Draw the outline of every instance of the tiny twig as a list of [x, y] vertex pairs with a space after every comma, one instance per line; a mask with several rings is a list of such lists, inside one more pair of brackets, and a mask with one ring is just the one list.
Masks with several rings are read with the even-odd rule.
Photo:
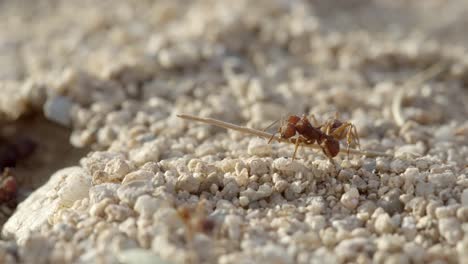
[[445, 64], [441, 63], [438, 63], [419, 73], [414, 76], [405, 82], [396, 94], [393, 99], [392, 104], [392, 113], [395, 121], [398, 126], [402, 126], [406, 121], [403, 115], [402, 110], [402, 102], [404, 97], [405, 89], [412, 86], [418, 85], [441, 73], [445, 68]]
[[[240, 126], [230, 123], [215, 119], [209, 118], [205, 118], [191, 115], [183, 114], [176, 115], [180, 118], [189, 120], [196, 121], [208, 124], [213, 125], [227, 129], [235, 130], [236, 131], [253, 135], [267, 139], [273, 137], [277, 140], [277, 141], [292, 144], [296, 143], [289, 140], [280, 138], [281, 137], [276, 137], [272, 134], [258, 130], [246, 127]], [[363, 155], [369, 157], [385, 156], [390, 157], [394, 155], [381, 152], [369, 151], [362, 151], [354, 149], [349, 149], [349, 154], [359, 155]], [[321, 150], [321, 146], [314, 144], [303, 144], [303, 146], [319, 150]], [[340, 154], [345, 154], [348, 152], [345, 150], [340, 150]]]

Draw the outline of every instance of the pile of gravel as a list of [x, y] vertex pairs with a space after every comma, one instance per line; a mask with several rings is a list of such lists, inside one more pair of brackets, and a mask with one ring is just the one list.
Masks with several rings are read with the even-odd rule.
[[[33, 36], [27, 36], [13, 30], [0, 33], [10, 41], [0, 43], [0, 48], [8, 50], [11, 61], [22, 60], [1, 73], [0, 117], [12, 120], [31, 113], [42, 113], [50, 120], [70, 128], [72, 146], [93, 148], [76, 166], [57, 171], [47, 183], [29, 196], [3, 226], [0, 256], [1, 263], [209, 263], [420, 263], [430, 261], [441, 263], [462, 262], [468, 260], [468, 89], [468, 54], [464, 48], [429, 42], [422, 34], [404, 37], [355, 31], [344, 33], [333, 32], [322, 23], [309, 1], [201, 1], [182, 1], [120, 1], [44, 2], [36, 10], [56, 14], [31, 26], [20, 4], [3, 4], [5, 12], [23, 12], [24, 17], [7, 20], [9, 26], [30, 26]], [[320, 152], [305, 149], [298, 152], [298, 160], [291, 160], [293, 146], [281, 143], [267, 144], [267, 140], [179, 119], [176, 115], [185, 112], [261, 129], [287, 114], [315, 114], [322, 122], [336, 113], [357, 125], [362, 149], [393, 153], [394, 157], [337, 156], [334, 165]], [[406, 81], [435, 65], [441, 65], [441, 71], [422, 83]], [[101, 12], [110, 7], [114, 12]]]

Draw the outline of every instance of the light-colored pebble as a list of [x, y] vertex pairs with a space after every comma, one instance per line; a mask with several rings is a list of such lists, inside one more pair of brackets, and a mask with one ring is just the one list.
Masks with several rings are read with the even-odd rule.
[[359, 202], [359, 190], [358, 192], [357, 188], [350, 188], [348, 191], [343, 194], [340, 200], [343, 205], [349, 209], [354, 209], [358, 206]]

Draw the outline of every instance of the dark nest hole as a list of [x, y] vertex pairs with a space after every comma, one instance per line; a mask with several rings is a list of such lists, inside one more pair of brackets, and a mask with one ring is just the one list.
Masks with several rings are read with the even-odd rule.
[[45, 183], [54, 172], [62, 168], [78, 164], [80, 158], [90, 151], [86, 149], [78, 149], [72, 146], [69, 142], [71, 130], [50, 121], [41, 115], [32, 115], [10, 122], [0, 122], [0, 224], [0, 228], [13, 213], [17, 205], [27, 197], [36, 189]]

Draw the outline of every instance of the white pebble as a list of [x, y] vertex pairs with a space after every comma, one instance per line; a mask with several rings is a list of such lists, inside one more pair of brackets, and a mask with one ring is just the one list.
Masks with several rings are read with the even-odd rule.
[[125, 184], [136, 180], [151, 181], [154, 175], [152, 172], [145, 170], [136, 170], [138, 171], [134, 171], [126, 175], [122, 181], [122, 184]]
[[239, 199], [239, 204], [244, 207], [246, 207], [250, 202], [249, 198], [246, 196], [240, 196]]
[[465, 206], [468, 206], [468, 188], [464, 189], [464, 190], [461, 195], [461, 204]]
[[400, 159], [394, 159], [390, 164], [390, 168], [392, 172], [399, 173], [401, 173], [405, 171], [405, 170], [408, 166], [406, 162]]
[[160, 154], [160, 150], [159, 143], [156, 141], [152, 141], [144, 144], [140, 148], [130, 151], [130, 160], [131, 160], [137, 165], [142, 165], [148, 162], [155, 162], [159, 161]]
[[104, 209], [108, 221], [119, 221], [119, 222], [123, 221], [129, 217], [131, 214], [132, 216], [132, 211], [126, 206], [114, 204], [110, 204]]
[[91, 178], [88, 174], [81, 172], [74, 172], [67, 176], [64, 184], [57, 193], [60, 198], [60, 202], [62, 206], [68, 207], [72, 206], [75, 201], [88, 197], [88, 193], [91, 186]]
[[440, 234], [446, 239], [449, 244], [454, 245], [461, 239], [463, 238], [463, 231], [462, 231], [460, 222], [456, 218], [452, 217], [448, 218], [444, 218], [439, 220], [439, 226], [438, 224]]
[[390, 233], [394, 230], [396, 226], [395, 226], [390, 217], [387, 213], [381, 213], [383, 214], [379, 214], [376, 219], [374, 225], [376, 231], [381, 234]]
[[94, 204], [106, 198], [112, 199], [116, 199], [117, 197], [116, 192], [120, 185], [119, 184], [111, 183], [105, 183], [97, 185], [96, 185], [90, 188], [89, 193], [90, 203]]
[[428, 179], [429, 182], [433, 183], [436, 187], [443, 188], [449, 187], [454, 185], [456, 181], [456, 177], [451, 171], [447, 171], [443, 173], [429, 174]]
[[261, 176], [261, 175], [269, 173], [269, 166], [267, 162], [261, 159], [251, 159], [248, 164], [250, 168], [250, 174], [253, 175], [257, 175]]
[[183, 174], [179, 176], [177, 180], [177, 186], [180, 190], [184, 190], [190, 193], [194, 193], [198, 192], [200, 185], [200, 179], [193, 176], [194, 175], [187, 174]]
[[150, 181], [132, 181], [131, 182], [124, 184], [120, 187], [118, 188], [117, 193], [118, 196], [120, 200], [132, 206], [135, 202], [138, 197], [142, 195], [147, 193], [151, 193], [153, 191], [153, 187]]
[[125, 175], [129, 173], [131, 169], [130, 165], [124, 160], [120, 158], [114, 158], [107, 162], [104, 169], [104, 170], [108, 175], [108, 179], [111, 181], [119, 181], [123, 179]]
[[162, 201], [149, 195], [143, 195], [139, 197], [138, 197], [136, 201], [134, 206], [134, 210], [142, 216], [145, 217], [151, 217], [157, 209], [161, 207], [161, 205]]
[[278, 170], [280, 171], [287, 172], [298, 172], [302, 170], [303, 168], [303, 166], [298, 162], [294, 160], [282, 157], [280, 158], [278, 158], [273, 161], [273, 167]]
[[243, 168], [240, 172], [241, 173], [236, 173], [237, 176], [235, 178], [236, 181], [239, 186], [247, 186], [249, 182], [249, 176], [247, 168]]
[[347, 192], [343, 194], [340, 200], [343, 205], [347, 208], [350, 209], [354, 209], [358, 206], [359, 202], [359, 191], [356, 189], [358, 188], [350, 188]]
[[46, 102], [43, 107], [44, 114], [46, 118], [50, 120], [66, 127], [70, 126], [71, 122], [71, 117], [70, 113], [72, 106], [71, 100], [67, 97], [59, 96], [55, 96], [57, 97], [48, 98]]
[[271, 144], [268, 144], [267, 140], [258, 138], [252, 138], [249, 143], [247, 151], [249, 155], [266, 156], [271, 156], [272, 152], [272, 148]]

